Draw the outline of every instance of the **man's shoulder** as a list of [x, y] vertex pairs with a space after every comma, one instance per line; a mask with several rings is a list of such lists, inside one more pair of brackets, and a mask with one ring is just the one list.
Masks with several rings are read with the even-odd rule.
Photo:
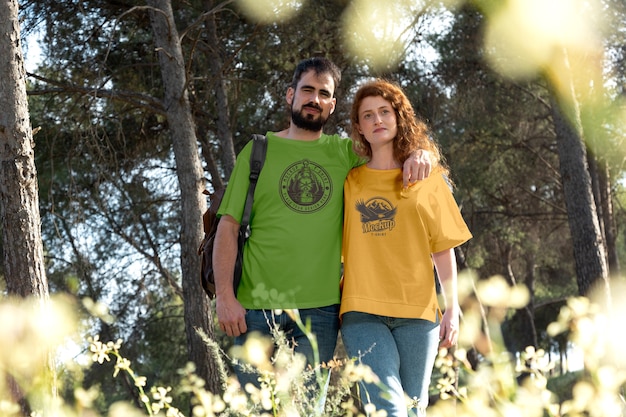
[[336, 134], [331, 134], [321, 133], [319, 139], [312, 141], [296, 141], [287, 139], [283, 134], [285, 132], [276, 132], [268, 131], [265, 136], [271, 141], [276, 141], [284, 143], [297, 144], [307, 143], [311, 144], [320, 143], [329, 143], [345, 145], [351, 145], [352, 141], [350, 138]]
[[319, 143], [327, 144], [342, 150], [346, 152], [350, 152], [352, 148], [352, 139], [342, 136], [338, 134], [322, 134], [321, 139], [320, 137]]
[[[351, 141], [351, 139], [347, 137], [336, 134], [338, 133], [333, 134], [321, 133], [320, 135], [320, 139], [340, 140], [344, 140]], [[286, 130], [282, 130], [284, 131], [267, 131], [265, 135], [268, 137], [273, 138], [280, 138], [285, 139], [287, 138], [287, 134]]]
[[344, 137], [338, 134], [328, 134], [322, 133], [321, 138], [324, 138], [328, 140], [337, 141], [345, 141], [350, 142], [351, 140], [350, 138]]

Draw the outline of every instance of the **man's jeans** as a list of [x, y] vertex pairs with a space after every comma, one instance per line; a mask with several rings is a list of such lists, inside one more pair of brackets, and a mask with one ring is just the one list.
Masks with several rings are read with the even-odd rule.
[[[243, 346], [249, 334], [256, 331], [267, 337], [272, 337], [271, 328], [275, 322], [284, 333], [288, 341], [295, 346], [295, 352], [303, 354], [311, 366], [315, 366], [314, 351], [309, 340], [306, 335], [286, 313], [276, 314], [271, 310], [247, 310], [246, 315], [247, 332], [235, 338], [234, 345]], [[302, 323], [306, 325], [310, 319], [311, 332], [316, 336], [318, 346], [319, 362], [329, 362], [333, 357], [338, 335], [339, 323], [338, 317], [339, 311], [339, 304], [330, 306], [299, 310]], [[236, 369], [239, 380], [242, 387], [249, 381], [258, 387], [257, 376], [247, 373], [243, 373]]]
[[357, 312], [348, 312], [343, 315], [341, 333], [346, 350], [350, 358], [356, 358], [360, 363], [368, 365], [386, 387], [390, 398], [375, 384], [360, 383], [360, 396], [363, 404], [373, 403], [377, 410], [386, 410], [389, 416], [404, 417], [408, 416], [404, 393], [413, 399], [419, 399], [419, 407], [411, 407], [411, 415], [423, 416], [428, 402], [428, 391], [431, 375], [438, 350], [439, 336], [439, 324], [424, 320], [386, 317]]

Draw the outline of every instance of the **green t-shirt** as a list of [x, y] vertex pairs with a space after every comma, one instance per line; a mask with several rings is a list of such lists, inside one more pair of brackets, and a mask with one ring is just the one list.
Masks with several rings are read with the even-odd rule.
[[[246, 309], [313, 308], [340, 303], [339, 283], [341, 271], [341, 244], [343, 212], [343, 185], [348, 172], [361, 162], [352, 149], [352, 142], [337, 135], [323, 135], [317, 141], [300, 141], [281, 138], [268, 131], [267, 156], [257, 184], [251, 216], [251, 235], [245, 246], [242, 279], [236, 297]], [[239, 155], [217, 215], [228, 214], [240, 222], [249, 182], [249, 160], [252, 143], [248, 143]]]

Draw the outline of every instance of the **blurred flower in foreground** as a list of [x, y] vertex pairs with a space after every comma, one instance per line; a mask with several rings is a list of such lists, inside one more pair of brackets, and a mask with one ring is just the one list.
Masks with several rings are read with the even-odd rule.
[[402, 36], [407, 29], [403, 22], [408, 23], [412, 17], [408, 1], [383, 2], [375, 0], [352, 0], [345, 11], [343, 17], [344, 36], [347, 49], [354, 55], [366, 60], [375, 69], [392, 69], [403, 56], [405, 48]]
[[263, 23], [277, 23], [288, 20], [301, 10], [305, 0], [237, 0], [236, 3], [248, 17], [255, 21]]
[[[626, 372], [626, 356], [623, 351], [626, 344], [626, 332], [622, 331], [626, 314], [626, 303], [623, 301], [626, 300], [626, 280], [622, 279], [618, 280], [611, 281], [611, 295], [613, 302], [609, 309], [605, 322], [605, 326], [607, 349], [607, 354], [603, 363], [615, 366], [620, 369], [622, 373]], [[603, 299], [601, 291], [597, 297], [591, 298], [599, 304]], [[622, 381], [626, 380], [622, 374]]]
[[273, 348], [273, 344], [271, 339], [256, 332], [251, 332], [244, 345], [242, 346], [233, 346], [231, 350], [232, 357], [251, 365], [256, 368], [262, 371], [268, 371], [272, 369], [271, 358]]
[[74, 314], [74, 305], [67, 299], [60, 296], [46, 301], [36, 299], [16, 300], [4, 300], [0, 305], [0, 338], [2, 342], [0, 346], [0, 369], [12, 375], [18, 379], [35, 377], [45, 371], [50, 356], [71, 335], [76, 331], [76, 322]]
[[528, 289], [523, 285], [519, 285], [511, 286], [506, 282], [502, 276], [494, 276], [486, 280], [480, 280], [477, 284], [477, 294], [483, 304], [490, 307], [513, 308], [518, 309], [527, 305], [530, 299], [530, 295]]
[[[59, 407], [59, 401], [50, 395], [55, 377], [53, 373], [56, 360], [62, 355], [64, 346], [77, 330], [77, 324], [75, 315], [76, 307], [69, 297], [55, 296], [48, 299], [31, 298], [21, 299], [4, 298], [0, 303], [0, 416], [18, 416], [12, 410], [16, 409], [16, 401], [21, 399], [15, 396], [16, 391], [28, 397], [29, 406], [34, 410], [50, 410], [52, 416]], [[10, 385], [11, 395], [6, 395]]]
[[[594, 296], [590, 298], [578, 297], [569, 299], [567, 305], [561, 309], [558, 319], [548, 327], [548, 333], [552, 336], [569, 331], [569, 339], [582, 350], [586, 376], [574, 384], [572, 399], [565, 402], [561, 408], [564, 415], [623, 416], [625, 405], [622, 392], [626, 379], [626, 361], [622, 352], [626, 337], [621, 329], [626, 312], [626, 306], [622, 303], [614, 302], [612, 307], [593, 302]], [[626, 295], [626, 283], [615, 280], [611, 284], [612, 300], [623, 300]], [[603, 296], [597, 296], [598, 300], [603, 300]]]
[[547, 330], [551, 336], [568, 331], [570, 340], [584, 351], [585, 364], [594, 368], [604, 365], [612, 365], [626, 373], [626, 360], [623, 354], [623, 348], [626, 344], [626, 333], [620, 330], [623, 325], [623, 321], [626, 316], [626, 304], [617, 301], [626, 299], [626, 282], [614, 280], [611, 284], [611, 292], [614, 302], [609, 308], [600, 303], [603, 299], [602, 294], [594, 295], [590, 298], [578, 297], [569, 299], [567, 305], [561, 309], [559, 316], [556, 322], [550, 324]]
[[486, 49], [490, 62], [495, 69], [505, 75], [515, 78], [534, 76], [540, 71], [554, 66], [555, 52], [563, 48], [595, 54], [601, 44], [598, 11], [602, 9], [596, 0], [511, 0], [489, 13], [490, 17], [486, 33]]

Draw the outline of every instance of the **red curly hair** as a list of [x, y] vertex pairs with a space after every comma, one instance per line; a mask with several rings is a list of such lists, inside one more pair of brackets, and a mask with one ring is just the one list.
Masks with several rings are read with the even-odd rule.
[[394, 139], [393, 146], [394, 160], [402, 162], [409, 158], [411, 153], [420, 149], [430, 152], [432, 166], [443, 170], [443, 175], [448, 175], [448, 169], [444, 165], [438, 144], [432, 139], [430, 130], [426, 123], [416, 115], [409, 100], [401, 88], [393, 82], [381, 79], [376, 79], [363, 84], [357, 91], [351, 108], [351, 136], [355, 152], [360, 156], [369, 160], [372, 156], [372, 149], [370, 144], [360, 132], [357, 127], [359, 123], [359, 109], [363, 100], [367, 97], [379, 96], [390, 103], [395, 112], [397, 124], [397, 135]]

